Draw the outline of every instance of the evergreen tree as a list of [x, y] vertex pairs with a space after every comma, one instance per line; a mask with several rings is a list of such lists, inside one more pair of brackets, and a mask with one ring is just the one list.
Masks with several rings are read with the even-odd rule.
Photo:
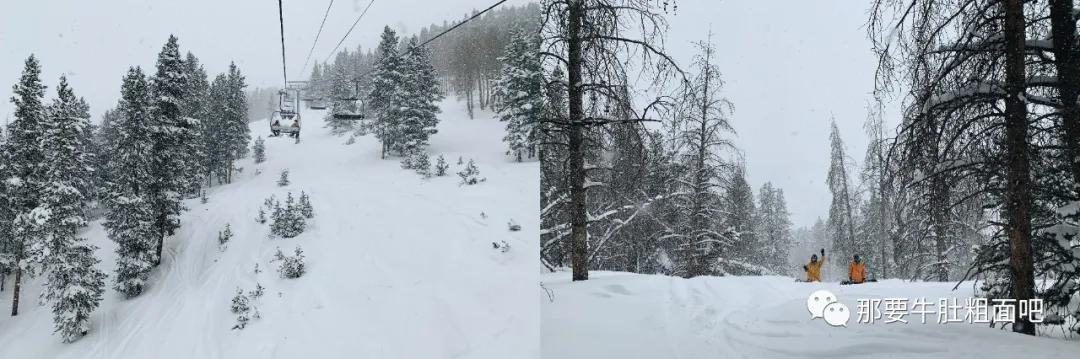
[[397, 47], [399, 40], [394, 30], [386, 26], [381, 36], [381, 40], [377, 48], [377, 53], [372, 78], [371, 89], [367, 96], [368, 108], [376, 114], [376, 118], [368, 122], [371, 127], [368, 132], [372, 132], [380, 140], [382, 147], [382, 154], [384, 158], [387, 151], [399, 142], [399, 138], [393, 137], [398, 134], [397, 129], [401, 122], [401, 106], [406, 96], [406, 88], [401, 85], [405, 82], [402, 71], [403, 67], [402, 60], [398, 53]]
[[110, 239], [117, 244], [117, 264], [114, 288], [128, 299], [141, 293], [156, 259], [155, 248], [160, 234], [156, 228], [152, 189], [154, 164], [150, 162], [154, 146], [152, 130], [155, 123], [152, 99], [148, 81], [140, 68], [130, 68], [123, 81], [121, 101], [116, 111], [118, 115], [115, 123], [110, 124], [116, 133], [115, 142], [110, 148], [111, 152], [109, 165], [110, 181], [106, 189], [105, 199], [108, 209], [103, 225]]
[[185, 194], [200, 193], [203, 175], [207, 172], [208, 143], [206, 139], [207, 133], [205, 123], [209, 114], [210, 92], [208, 75], [193, 53], [188, 52], [183, 63], [184, 79], [184, 92], [181, 98], [181, 116], [190, 120], [187, 132], [177, 135], [185, 137], [184, 144], [186, 149], [184, 179], [186, 186]]
[[185, 151], [189, 149], [189, 137], [185, 135], [192, 126], [182, 113], [181, 102], [185, 93], [186, 75], [175, 35], [171, 35], [158, 56], [155, 75], [152, 81], [152, 87], [155, 101], [152, 131], [151, 134], [154, 146], [151, 159], [153, 180], [150, 184], [150, 201], [153, 205], [153, 210], [158, 240], [154, 260], [155, 266], [160, 263], [165, 238], [172, 235], [179, 226], [178, 216], [184, 209], [182, 202], [184, 190], [188, 188], [185, 171], [190, 168]]
[[253, 149], [254, 157], [254, 161], [256, 164], [265, 162], [266, 159], [265, 154], [265, 146], [264, 139], [260, 136], [258, 136], [254, 144]]
[[500, 121], [506, 122], [506, 135], [503, 140], [509, 147], [507, 154], [513, 154], [518, 162], [522, 161], [524, 156], [531, 158], [535, 157], [538, 140], [538, 132], [541, 113], [544, 109], [546, 100], [544, 71], [539, 57], [540, 43], [537, 34], [518, 30], [505, 50], [507, 54], [499, 59], [503, 62], [502, 73], [494, 89], [494, 95], [501, 100], [497, 108]]
[[438, 155], [435, 167], [435, 176], [446, 176], [449, 166], [442, 155]]
[[417, 47], [417, 38], [413, 37], [409, 41], [406, 53], [402, 59], [400, 72], [403, 74], [401, 88], [403, 97], [396, 99], [402, 101], [399, 103], [398, 123], [392, 128], [390, 137], [395, 139], [388, 148], [397, 155], [412, 156], [426, 149], [430, 135], [437, 133], [438, 120], [437, 115], [441, 111], [437, 103], [444, 98], [439, 89], [437, 80], [426, 49]]
[[[350, 69], [347, 65], [348, 54], [343, 52], [338, 54], [333, 65], [329, 67], [324, 73], [324, 77], [328, 77], [326, 85], [328, 96], [336, 99], [349, 98], [355, 96], [360, 96], [360, 94], [354, 94], [355, 90], [355, 86]], [[330, 128], [333, 135], [341, 135], [349, 132], [355, 129], [356, 122], [349, 120], [341, 120], [333, 118], [334, 111], [351, 112], [357, 111], [355, 104], [348, 102], [337, 102], [333, 111], [328, 111], [325, 120], [326, 124], [325, 127]]]
[[226, 128], [230, 169], [232, 168], [232, 161], [246, 156], [248, 151], [248, 145], [251, 141], [251, 135], [248, 123], [248, 109], [244, 93], [246, 87], [245, 78], [234, 63], [230, 63], [227, 75], [227, 93], [224, 117]]
[[221, 183], [225, 183], [228, 171], [229, 143], [229, 132], [230, 128], [226, 112], [229, 105], [230, 93], [229, 89], [228, 78], [226, 74], [218, 74], [212, 82], [210, 88], [210, 106], [212, 110], [208, 111], [207, 117], [203, 126], [205, 135], [203, 139], [207, 153], [206, 157], [209, 181], [215, 178]]
[[47, 299], [51, 302], [56, 327], [55, 332], [61, 333], [64, 343], [74, 342], [89, 332], [89, 319], [91, 313], [100, 305], [104, 292], [106, 274], [94, 268], [101, 261], [94, 257], [95, 246], [80, 243], [72, 246], [61, 253], [53, 253], [53, 255], [62, 258], [54, 262], [49, 277]]
[[12, 224], [10, 230], [13, 257], [12, 264], [27, 262], [31, 266], [15, 265], [14, 272], [15, 277], [12, 305], [12, 315], [17, 315], [23, 274], [34, 275], [33, 264], [40, 263], [42, 254], [41, 230], [37, 220], [41, 213], [40, 208], [43, 191], [47, 184], [46, 179], [47, 163], [40, 144], [45, 135], [47, 115], [44, 99], [46, 87], [40, 79], [41, 68], [37, 59], [32, 54], [25, 62], [25, 66], [19, 81], [14, 87], [15, 120], [9, 124], [8, 135], [4, 156], [4, 171], [7, 178], [6, 183], [5, 203], [12, 213]]
[[306, 193], [302, 191], [299, 200], [299, 210], [303, 217], [309, 219], [313, 218], [314, 216], [313, 208], [310, 202], [310, 198]]
[[[756, 240], [757, 236], [755, 222], [757, 209], [756, 208], [753, 190], [747, 181], [745, 175], [745, 169], [739, 166], [725, 189], [725, 194], [723, 198], [727, 208], [727, 213], [724, 219], [723, 225], [729, 228], [736, 234], [731, 249], [724, 258], [745, 263], [754, 263], [759, 253], [759, 244]], [[739, 274], [735, 268], [725, 268], [727, 273]]]

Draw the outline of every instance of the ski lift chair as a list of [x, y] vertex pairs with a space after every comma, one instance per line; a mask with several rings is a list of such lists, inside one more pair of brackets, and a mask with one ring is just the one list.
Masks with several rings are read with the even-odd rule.
[[314, 100], [309, 104], [309, 108], [315, 110], [325, 110], [327, 107], [325, 101], [319, 100]]
[[[333, 118], [339, 120], [361, 120], [365, 119], [366, 104], [359, 97], [359, 84], [357, 83], [353, 96], [346, 98], [340, 98], [335, 101], [333, 113]], [[355, 111], [350, 111], [343, 108], [347, 104], [352, 104]]]

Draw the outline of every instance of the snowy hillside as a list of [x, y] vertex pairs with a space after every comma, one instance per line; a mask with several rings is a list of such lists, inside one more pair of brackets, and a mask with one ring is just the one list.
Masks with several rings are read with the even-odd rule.
[[[921, 297], [933, 303], [928, 309], [936, 312], [939, 298], [958, 298], [960, 305], [971, 296], [971, 286], [966, 284], [952, 292], [953, 283], [907, 283], [893, 280], [844, 287], [835, 283], [797, 283], [786, 277], [700, 277], [690, 280], [661, 276], [593, 271], [588, 281], [571, 283], [569, 273], [548, 274], [542, 278], [551, 296], [543, 295], [543, 317], [542, 347], [545, 357], [569, 359], [614, 358], [630, 359], [695, 358], [1055, 358], [1074, 357], [1080, 347], [1080, 341], [1027, 336], [990, 328], [985, 324], [954, 323], [938, 324], [937, 314], [928, 314], [924, 325], [919, 314], [904, 316], [908, 323], [885, 323], [886, 315], [872, 324], [858, 321], [858, 299], [904, 298], [913, 301]], [[822, 319], [811, 320], [806, 301], [812, 292], [823, 289], [830, 291], [852, 311], [847, 327], [832, 327]], [[959, 318], [966, 312], [960, 309]]]
[[[482, 113], [471, 121], [456, 102], [447, 99], [429, 150], [433, 160], [443, 154], [450, 166], [447, 176], [428, 179], [402, 169], [397, 159], [380, 159], [379, 146], [371, 136], [358, 137], [352, 145], [322, 128], [323, 111], [302, 111], [305, 126], [299, 143], [288, 137], [266, 138], [270, 128], [264, 120], [251, 123], [252, 137], [265, 137], [267, 162], [255, 165], [250, 157], [236, 164], [244, 169], [231, 184], [211, 188], [206, 204], [191, 200], [178, 234], [167, 240], [162, 266], [155, 270], [145, 293], [131, 300], [120, 300], [110, 288], [101, 307], [93, 314], [90, 334], [73, 344], [60, 344], [49, 308], [35, 305], [41, 278], [29, 281], [23, 295], [23, 311], [16, 317], [0, 314], [0, 358], [493, 358], [539, 358], [539, 313], [534, 294], [537, 261], [539, 163], [517, 163], [505, 155], [503, 124]], [[295, 238], [269, 238], [269, 224], [255, 222], [264, 200], [273, 195], [284, 204], [287, 194], [297, 197], [307, 193], [315, 212], [305, 231]], [[233, 330], [238, 315], [230, 313], [230, 305], [239, 288], [246, 293], [263, 286], [264, 294], [250, 303], [259, 313], [243, 330]], [[307, 273], [296, 279], [279, 279], [274, 255], [278, 248], [290, 256], [298, 245], [304, 252]], [[111, 275], [115, 267], [114, 245], [96, 221], [85, 234], [99, 247], [100, 268]], [[486, 182], [460, 187], [458, 158], [474, 160]], [[228, 224], [234, 236], [219, 250], [218, 235]], [[289, 169], [290, 184], [281, 188], [276, 184], [283, 169]], [[0, 295], [0, 308], [11, 307], [11, 290]], [[520, 224], [520, 232], [507, 229], [510, 221]]]

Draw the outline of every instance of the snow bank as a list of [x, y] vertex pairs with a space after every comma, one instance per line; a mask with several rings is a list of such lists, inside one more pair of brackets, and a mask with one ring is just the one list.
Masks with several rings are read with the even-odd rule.
[[[939, 298], [957, 298], [961, 304], [971, 295], [970, 286], [964, 285], [957, 291], [950, 291], [955, 283], [909, 283], [893, 280], [849, 286], [832, 283], [797, 283], [787, 277], [701, 277], [688, 280], [662, 276], [607, 272], [591, 272], [588, 282], [571, 282], [568, 272], [543, 275], [543, 284], [551, 293], [541, 293], [543, 324], [542, 347], [545, 357], [568, 359], [620, 358], [625, 359], [698, 358], [877, 358], [890, 357], [946, 358], [1073, 357], [1080, 342], [1051, 338], [1026, 336], [991, 328], [986, 324], [951, 323], [938, 324], [936, 315], [928, 315], [926, 324], [922, 324], [918, 315], [904, 317], [909, 323], [858, 323], [858, 299], [905, 298], [911, 300], [923, 298], [934, 303], [929, 309], [936, 311]], [[811, 320], [806, 300], [812, 292], [823, 289], [831, 291], [853, 312], [847, 327], [832, 327], [821, 319]]]

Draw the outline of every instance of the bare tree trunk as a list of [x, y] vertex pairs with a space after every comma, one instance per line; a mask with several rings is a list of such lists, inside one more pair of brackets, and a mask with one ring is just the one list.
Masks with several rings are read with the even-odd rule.
[[17, 246], [16, 251], [17, 249], [14, 271], [15, 277], [13, 287], [12, 312], [11, 316], [17, 316], [18, 314], [19, 302], [21, 290], [21, 282], [23, 274], [22, 268], [19, 264], [23, 261], [23, 254], [22, 246]]
[[226, 183], [231, 183], [232, 176], [234, 169], [234, 160], [231, 155], [230, 155], [228, 167], [228, 172], [226, 176]]
[[569, 204], [569, 213], [571, 221], [572, 281], [588, 280], [588, 243], [586, 198], [584, 156], [585, 156], [583, 126], [584, 116], [582, 82], [582, 43], [581, 30], [584, 13], [584, 0], [569, 0], [568, 5], [567, 31], [568, 47], [568, 100], [569, 114], [568, 139], [569, 165], [568, 163], [570, 193]]
[[948, 267], [946, 264], [947, 259], [948, 241], [949, 203], [949, 195], [948, 184], [944, 175], [937, 175], [932, 179], [933, 203], [931, 203], [932, 218], [935, 240], [935, 257], [937, 264], [935, 265], [937, 280], [943, 282], [948, 281]]
[[1080, 110], [1077, 102], [1080, 97], [1080, 56], [1077, 52], [1076, 21], [1073, 15], [1074, 8], [1072, 0], [1050, 0], [1050, 6], [1051, 28], [1054, 47], [1054, 58], [1058, 79], [1057, 83], [1061, 106], [1058, 110], [1061, 117], [1063, 138], [1063, 142], [1074, 181], [1080, 185], [1080, 137]]
[[[1004, 0], [1004, 27], [1006, 66], [1006, 84], [1005, 111], [1006, 143], [1009, 166], [1006, 174], [1007, 182], [1007, 199], [1005, 207], [1007, 210], [1012, 298], [1019, 302], [1034, 299], [1034, 273], [1032, 252], [1030, 207], [1032, 199], [1031, 188], [1027, 114], [1026, 104], [1021, 98], [1025, 89], [1026, 66], [1025, 61], [1025, 28], [1024, 6], [1022, 0]], [[1035, 327], [1028, 317], [1017, 317], [1012, 330], [1024, 334], [1035, 335]]]

